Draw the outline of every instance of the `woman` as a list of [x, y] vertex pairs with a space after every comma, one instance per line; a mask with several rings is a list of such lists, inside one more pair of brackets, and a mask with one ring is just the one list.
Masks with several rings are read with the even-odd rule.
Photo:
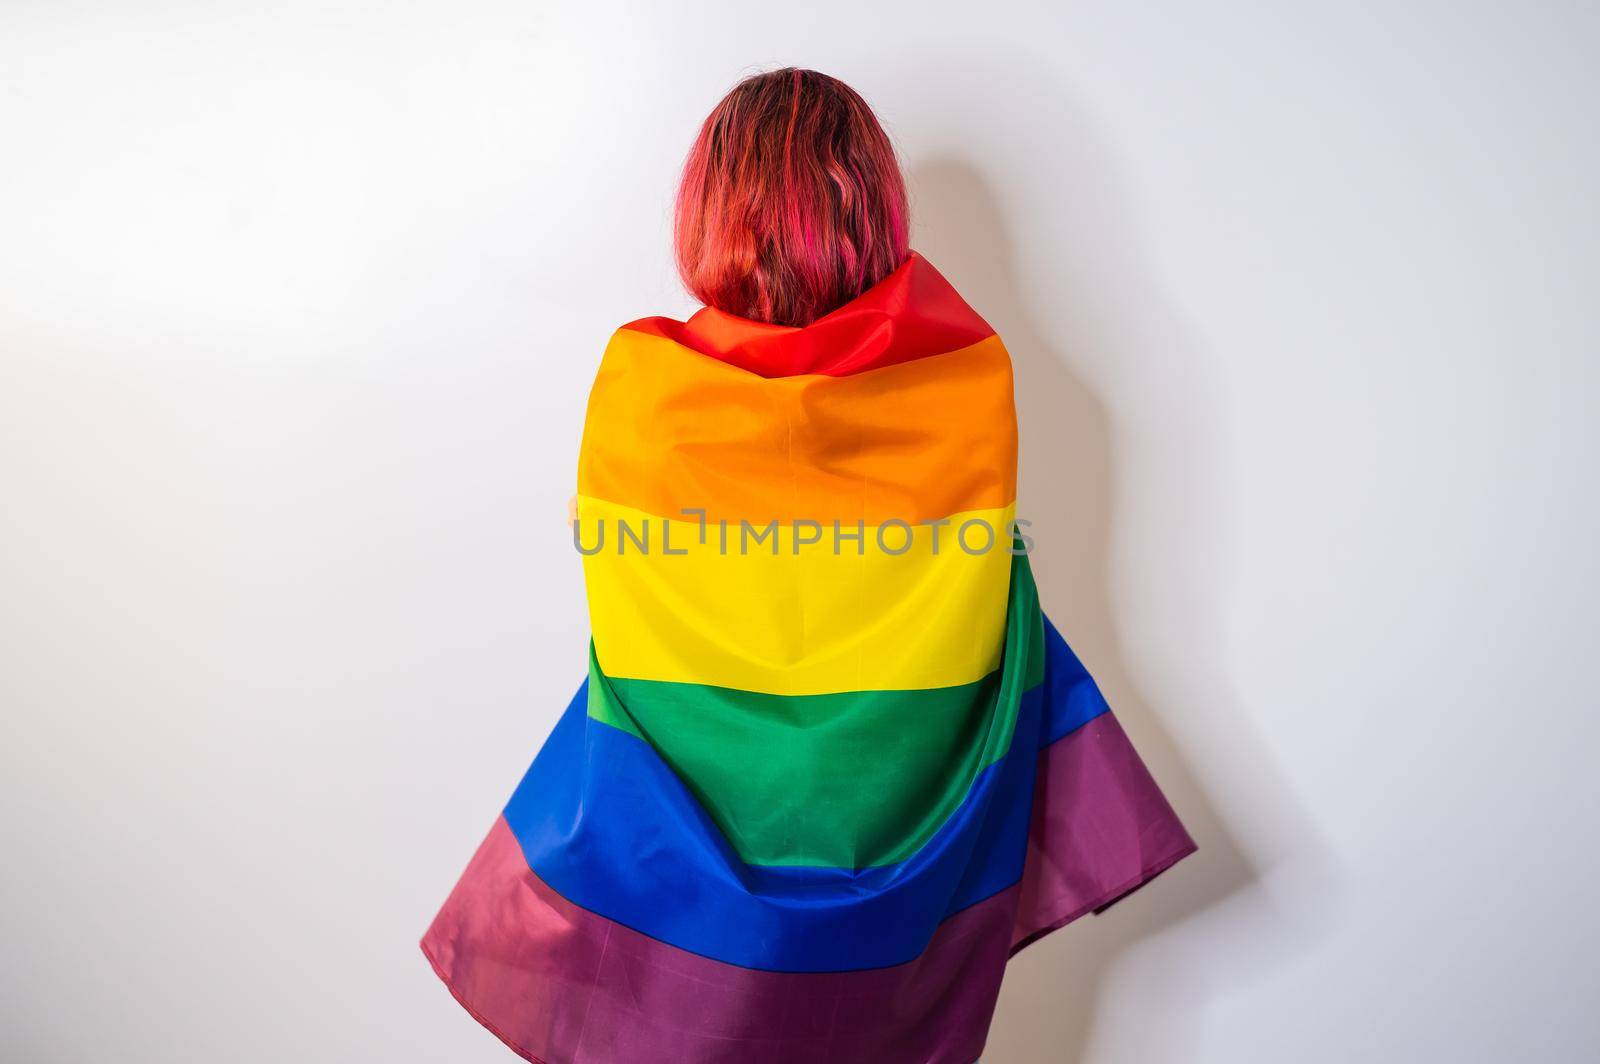
[[612, 336], [591, 395], [580, 460], [575, 540], [583, 553], [592, 632], [589, 675], [422, 942], [433, 966], [465, 1007], [523, 1057], [544, 1062], [837, 1062], [970, 1064], [982, 1050], [1007, 957], [1044, 934], [1131, 891], [1195, 849], [1077, 659], [1040, 612], [1015, 507], [1016, 433], [1009, 357], [996, 334], [908, 244], [907, 197], [892, 147], [865, 102], [838, 80], [788, 68], [744, 80], [708, 116], [686, 165], [677, 205], [676, 252], [687, 288], [707, 305], [686, 321], [642, 318]]

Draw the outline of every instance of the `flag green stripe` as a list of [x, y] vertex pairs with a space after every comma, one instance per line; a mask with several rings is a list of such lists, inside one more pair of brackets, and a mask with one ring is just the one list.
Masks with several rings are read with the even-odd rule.
[[688, 786], [743, 860], [751, 864], [859, 869], [898, 862], [912, 855], [961, 804], [981, 770], [1002, 758], [1010, 744], [1021, 694], [1042, 682], [1043, 634], [1036, 594], [1025, 556], [1014, 559], [1008, 608], [1006, 656], [998, 670], [973, 683], [943, 688], [785, 696], [694, 684], [605, 677], [590, 650], [589, 716], [647, 741]]

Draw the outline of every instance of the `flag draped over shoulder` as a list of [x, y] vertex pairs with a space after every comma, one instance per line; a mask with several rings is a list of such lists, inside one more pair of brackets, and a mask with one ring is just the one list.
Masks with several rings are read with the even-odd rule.
[[587, 677], [423, 940], [423, 949], [459, 1001], [521, 1055], [546, 1064], [664, 1062], [970, 1064], [982, 1050], [1007, 957], [1034, 939], [1132, 890], [1195, 849], [1083, 667], [1041, 611], [1016, 522], [1016, 432], [1010, 359], [998, 335], [917, 255], [865, 295], [803, 329], [764, 325], [704, 308], [686, 322], [644, 318], [612, 336], [591, 394], [579, 467], [578, 525], [593, 636]]

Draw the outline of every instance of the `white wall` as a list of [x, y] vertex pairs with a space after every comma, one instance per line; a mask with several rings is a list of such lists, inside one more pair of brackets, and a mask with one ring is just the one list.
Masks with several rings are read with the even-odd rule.
[[0, 1058], [22, 1062], [490, 1062], [508, 1058], [437, 985], [414, 944], [581, 675], [585, 634], [579, 570], [562, 525], [587, 382], [610, 328], [642, 313], [687, 311], [669, 265], [667, 212], [677, 165], [703, 112], [744, 71], [792, 61], [844, 76], [879, 108], [908, 160], [920, 247], [1006, 336], [1019, 362], [1026, 452], [1023, 505], [1040, 523], [1045, 601], [1095, 671], [1204, 849], [1141, 896], [1024, 954], [1012, 968], [987, 1062], [1577, 1062], [1596, 1046], [1595, 786], [1596, 450], [1600, 17], [1586, 3], [1404, 3], [710, 4], [10, 2], [0, 8], [0, 847]]

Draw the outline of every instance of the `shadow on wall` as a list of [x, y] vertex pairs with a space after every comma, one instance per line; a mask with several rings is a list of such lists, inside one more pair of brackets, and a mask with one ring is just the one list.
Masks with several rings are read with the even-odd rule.
[[[1035, 567], [1044, 608], [1078, 650], [1201, 848], [1199, 853], [1103, 916], [1086, 918], [1021, 953], [1009, 968], [984, 1063], [1089, 1062], [1099, 1024], [1116, 1027], [1117, 1058], [1157, 1064], [1190, 1060], [1208, 1001], [1236, 984], [1268, 975], [1328, 933], [1320, 913], [1278, 911], [1260, 882], [1265, 871], [1284, 862], [1320, 864], [1324, 852], [1270, 758], [1233, 706], [1229, 680], [1215, 670], [1222, 653], [1227, 508], [1215, 496], [1226, 489], [1224, 390], [1207, 373], [1206, 353], [1187, 337], [1138, 256], [1140, 247], [1112, 169], [1062, 99], [1054, 137], [1078, 138], [1053, 160], [1065, 173], [1039, 173], [1053, 161], [1020, 140], [1009, 155], [1033, 170], [1029, 187], [1049, 188], [1050, 203], [1006, 203], [1028, 221], [1026, 254], [1012, 246], [1002, 207], [977, 167], [954, 157], [913, 163], [908, 174], [922, 251], [1002, 335], [1015, 361], [1021, 437], [1019, 515], [1034, 521]], [[1182, 696], [1158, 707], [1147, 703], [1121, 649], [1109, 580], [1113, 550], [1134, 531], [1161, 543], [1161, 559], [1151, 558], [1166, 631], [1183, 631]], [[1163, 723], [1181, 718], [1189, 728], [1225, 728], [1226, 764], [1211, 764], [1213, 780], [1223, 769], [1231, 804], [1249, 803], [1248, 842], [1230, 830]], [[1117, 368], [1117, 379], [1138, 381], [1140, 409], [1165, 412], [1158, 427], [1114, 425], [1109, 409], [1070, 369], [1076, 353], [1087, 352]], [[1138, 448], [1144, 470], [1158, 469], [1161, 498], [1119, 507], [1115, 443]], [[1118, 969], [1141, 940], [1167, 936], [1161, 958], [1137, 964], [1137, 992], [1118, 995]], [[1052, 258], [1048, 276], [1022, 275], [1014, 265], [1036, 256]], [[1132, 512], [1161, 529], [1113, 528], [1112, 518]], [[1014, 65], [1002, 83], [1022, 92]], [[1033, 94], [1053, 103], [1058, 90]]]

